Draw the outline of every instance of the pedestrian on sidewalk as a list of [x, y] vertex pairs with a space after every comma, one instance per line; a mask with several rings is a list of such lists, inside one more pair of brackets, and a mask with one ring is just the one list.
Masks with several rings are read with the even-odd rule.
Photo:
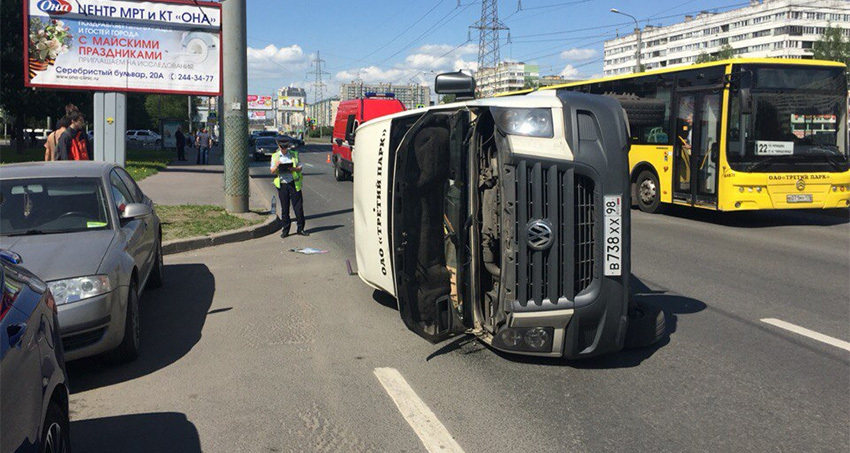
[[280, 203], [282, 225], [281, 238], [289, 237], [291, 224], [290, 209], [291, 203], [296, 219], [298, 235], [309, 236], [305, 229], [305, 220], [303, 208], [302, 181], [302, 165], [300, 164], [298, 151], [290, 148], [290, 143], [282, 139], [277, 140], [278, 149], [272, 156], [270, 166], [271, 173], [275, 175], [274, 184], [278, 191]]
[[178, 126], [178, 127], [175, 133], [175, 137], [178, 155], [178, 161], [182, 162], [186, 161], [185, 157], [185, 153], [186, 137], [182, 131], [182, 127]]
[[84, 126], [85, 128], [85, 119], [82, 113], [78, 111], [73, 111], [68, 117], [70, 124], [60, 137], [57, 145], [56, 160], [90, 160], [91, 153], [89, 152], [88, 141], [85, 135]]
[[200, 165], [208, 165], [209, 161], [209, 155], [211, 144], [211, 137], [209, 133], [205, 127], [199, 131], [197, 139], [198, 155], [196, 163]]
[[57, 129], [50, 133], [47, 138], [44, 145], [45, 149], [45, 161], [53, 161], [57, 160], [58, 143], [60, 138], [70, 124], [68, 117], [67, 116], [60, 119], [57, 123]]

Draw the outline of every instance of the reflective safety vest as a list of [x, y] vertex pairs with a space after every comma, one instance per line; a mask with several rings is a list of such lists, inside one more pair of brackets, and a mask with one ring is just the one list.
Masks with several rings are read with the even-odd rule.
[[[291, 171], [296, 190], [301, 192], [302, 182], [302, 171]], [[290, 150], [288, 153], [293, 162], [293, 166], [299, 166], [299, 157], [298, 152], [294, 150]], [[280, 169], [276, 170], [276, 175], [274, 182], [275, 187], [279, 189], [281, 184], [280, 177]], [[276, 162], [283, 154], [279, 148], [272, 156], [272, 162]]]

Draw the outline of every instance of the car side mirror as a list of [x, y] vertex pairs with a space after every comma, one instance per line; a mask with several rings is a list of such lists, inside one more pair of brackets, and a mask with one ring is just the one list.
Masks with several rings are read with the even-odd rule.
[[456, 96], [456, 100], [465, 100], [474, 99], [476, 86], [475, 78], [463, 73], [460, 71], [455, 72], [438, 74], [435, 80], [435, 92], [440, 95], [453, 94]]
[[153, 214], [153, 209], [149, 206], [145, 204], [139, 203], [130, 203], [125, 205], [124, 209], [120, 216], [122, 220], [130, 220], [142, 218], [147, 217]]
[[349, 146], [354, 146], [355, 139], [355, 135], [354, 131], [348, 131], [350, 132], [346, 132], [345, 140], [348, 142]]

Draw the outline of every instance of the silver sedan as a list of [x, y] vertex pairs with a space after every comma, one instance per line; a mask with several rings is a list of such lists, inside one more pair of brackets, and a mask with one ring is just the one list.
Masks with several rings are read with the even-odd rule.
[[153, 204], [124, 169], [114, 164], [72, 161], [5, 165], [0, 176], [0, 247], [18, 253], [27, 267], [49, 285], [57, 304], [60, 331], [67, 361], [107, 352], [117, 362], [132, 361], [138, 356], [140, 348], [139, 298], [143, 287], [159, 287], [163, 282], [162, 238], [160, 221], [153, 209]]

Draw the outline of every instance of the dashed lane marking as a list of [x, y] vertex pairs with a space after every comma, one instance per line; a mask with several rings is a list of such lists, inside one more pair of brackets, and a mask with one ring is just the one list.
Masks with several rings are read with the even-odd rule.
[[774, 318], [765, 318], [760, 321], [795, 333], [845, 350], [850, 352], [850, 343], [814, 331]]
[[375, 368], [374, 373], [386, 391], [391, 397], [401, 413], [420, 439], [427, 450], [432, 453], [439, 452], [451, 452], [462, 453], [463, 450], [435, 415], [408, 384], [403, 376], [395, 368]]

